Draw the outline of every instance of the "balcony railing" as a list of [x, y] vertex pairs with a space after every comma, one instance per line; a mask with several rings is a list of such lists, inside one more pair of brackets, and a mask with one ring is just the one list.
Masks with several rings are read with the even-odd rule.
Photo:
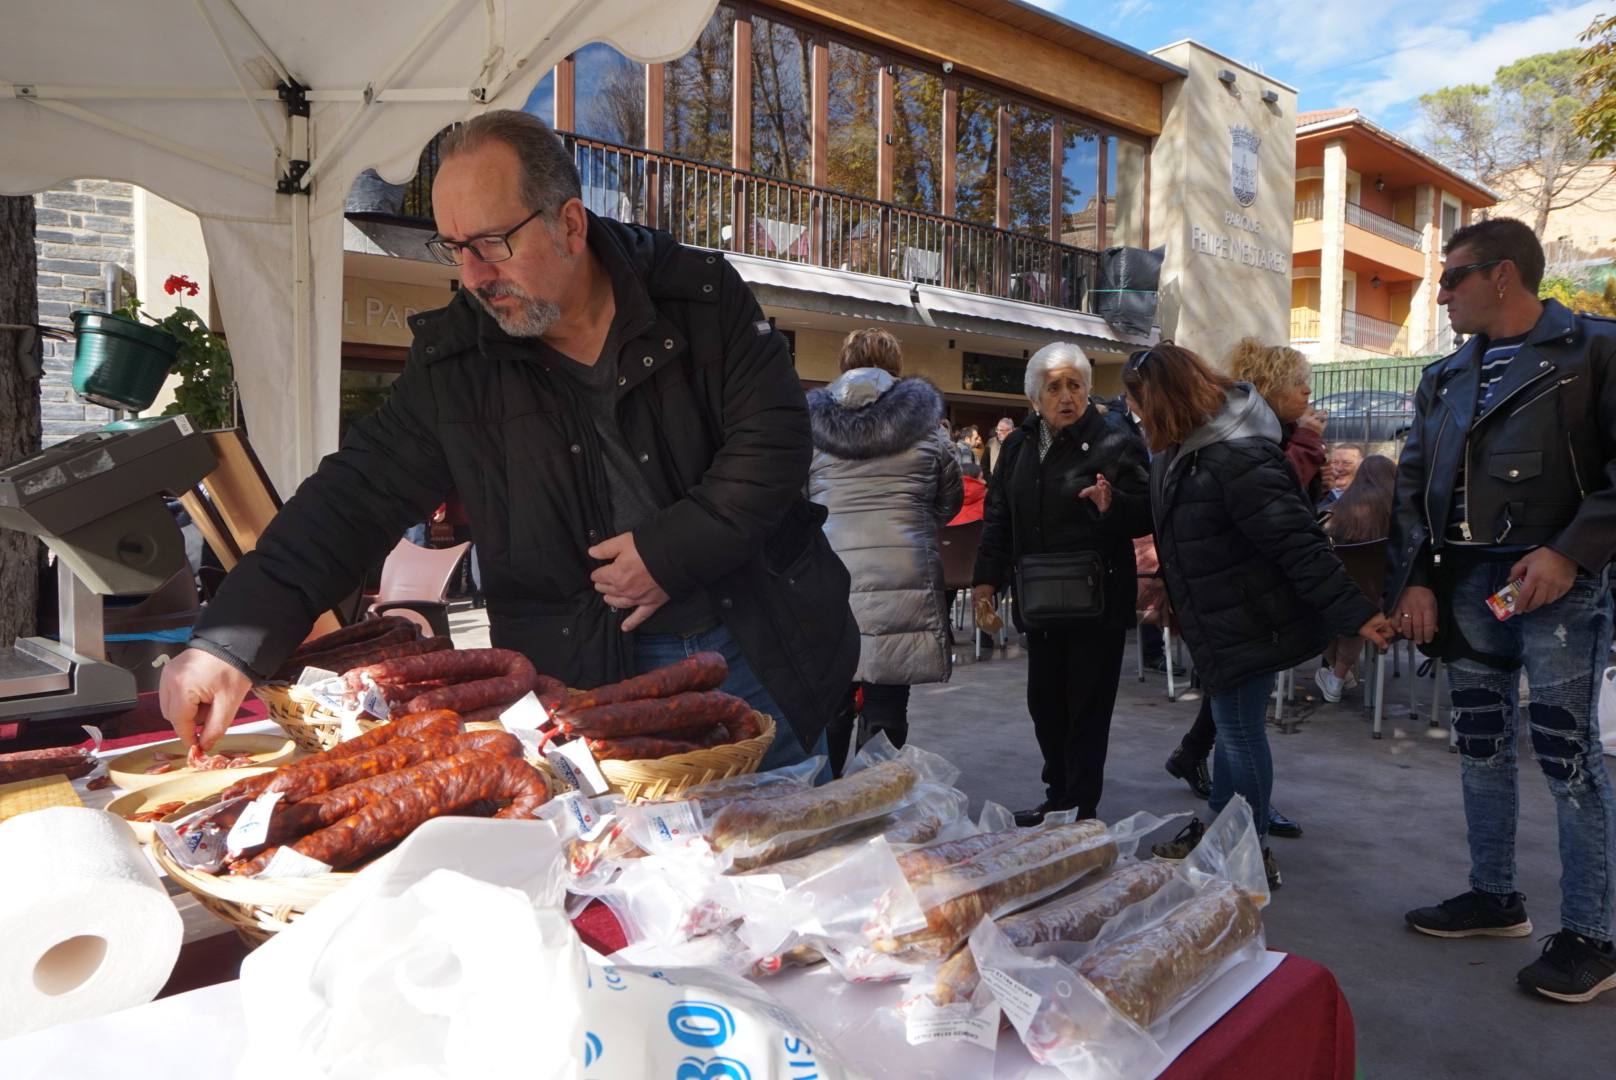
[[1322, 197], [1315, 197], [1295, 201], [1293, 222], [1301, 222], [1322, 220]]
[[1372, 317], [1350, 310], [1343, 310], [1342, 316], [1341, 343], [1385, 355], [1398, 355], [1407, 351], [1407, 331], [1405, 326]]
[[1357, 204], [1350, 203], [1346, 204], [1346, 219], [1349, 224], [1355, 225], [1384, 238], [1419, 251], [1424, 251], [1424, 241], [1421, 233], [1405, 225], [1363, 208]]
[[[584, 204], [598, 215], [666, 230], [682, 243], [1090, 312], [1089, 293], [1097, 281], [1098, 253], [1091, 250], [753, 173], [562, 133], [580, 173]], [[436, 160], [435, 143], [423, 154], [420, 172], [406, 189], [405, 214], [430, 218], [429, 190]]]

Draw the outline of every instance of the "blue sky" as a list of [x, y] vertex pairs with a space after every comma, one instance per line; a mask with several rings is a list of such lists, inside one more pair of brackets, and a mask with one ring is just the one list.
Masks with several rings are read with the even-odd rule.
[[1066, 18], [1145, 51], [1188, 37], [1299, 89], [1299, 110], [1355, 106], [1382, 125], [1414, 138], [1419, 134], [1417, 99], [1422, 93], [1453, 84], [1490, 82], [1496, 68], [1527, 55], [1577, 46], [1576, 36], [1599, 14], [1614, 9], [1611, 0], [1585, 2], [1457, 0], [1424, 4], [1398, 0], [1204, 0], [1194, 3], [1140, 0], [1101, 4], [1072, 0], [1029, 0]]

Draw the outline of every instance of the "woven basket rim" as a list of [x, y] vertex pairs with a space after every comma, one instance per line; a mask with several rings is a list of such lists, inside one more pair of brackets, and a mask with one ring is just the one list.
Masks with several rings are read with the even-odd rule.
[[678, 781], [727, 769], [733, 765], [744, 764], [749, 759], [754, 770], [774, 738], [776, 724], [772, 715], [756, 710], [752, 711], [760, 722], [761, 733], [752, 739], [659, 758], [628, 760], [605, 759], [598, 762], [603, 773], [613, 785], [646, 784], [661, 781]]
[[336, 871], [300, 878], [263, 878], [207, 874], [181, 867], [160, 841], [151, 845], [152, 853], [166, 874], [189, 891], [207, 896], [215, 900], [247, 907], [283, 907], [305, 911], [349, 883], [356, 875], [357, 871]]

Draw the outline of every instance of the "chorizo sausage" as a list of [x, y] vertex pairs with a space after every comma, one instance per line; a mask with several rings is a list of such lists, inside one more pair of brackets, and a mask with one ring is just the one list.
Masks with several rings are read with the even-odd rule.
[[[542, 775], [525, 761], [469, 751], [413, 770], [409, 780], [332, 825], [316, 831], [290, 845], [296, 852], [334, 867], [346, 866], [404, 837], [425, 821], [489, 800], [511, 801], [497, 816], [510, 818], [529, 817], [550, 797]], [[273, 849], [242, 865], [241, 873], [254, 873], [266, 866]]]
[[416, 641], [420, 635], [412, 626], [398, 628], [372, 639], [348, 646], [298, 655], [288, 659], [275, 673], [274, 680], [294, 680], [305, 668], [314, 667], [338, 673], [388, 648]]
[[[731, 865], [738, 871], [799, 853], [841, 829], [888, 812], [899, 805], [918, 780], [916, 772], [901, 761], [886, 761], [818, 787], [770, 799], [753, 798], [734, 801], [712, 820], [707, 830], [709, 843], [720, 853], [734, 848], [740, 856]], [[777, 839], [788, 833], [796, 835], [783, 842]]]
[[347, 676], [350, 686], [358, 687], [365, 676], [377, 684], [441, 679], [456, 682], [477, 679], [526, 675], [535, 682], [538, 676], [524, 655], [511, 650], [490, 648], [486, 649], [456, 650], [428, 655], [394, 659], [350, 671]]
[[96, 760], [91, 752], [79, 747], [57, 747], [0, 754], [0, 783], [28, 780], [55, 775], [62, 775], [69, 779], [76, 779], [91, 773], [96, 766]]
[[368, 641], [398, 629], [408, 629], [414, 626], [411, 620], [401, 616], [383, 616], [363, 620], [338, 629], [302, 644], [293, 652], [290, 659], [296, 659], [308, 654], [345, 647]]
[[431, 713], [406, 715], [393, 722], [381, 725], [329, 749], [281, 767], [273, 772], [246, 778], [232, 785], [221, 794], [221, 801], [247, 796], [255, 796], [264, 792], [275, 779], [285, 773], [365, 753], [396, 739], [447, 738], [460, 733], [460, 721], [457, 715], [447, 710]]
[[568, 704], [569, 711], [640, 700], [671, 697], [680, 693], [718, 689], [728, 677], [728, 666], [722, 655], [716, 652], [704, 651], [670, 665], [618, 682], [575, 694]]
[[569, 710], [556, 718], [564, 732], [591, 738], [608, 739], [657, 734], [682, 738], [678, 733], [698, 733], [707, 731], [715, 724], [724, 724], [727, 729], [731, 720], [739, 722], [752, 711], [744, 700], [719, 691], [683, 692], [670, 697], [640, 700], [604, 705], [582, 710]]

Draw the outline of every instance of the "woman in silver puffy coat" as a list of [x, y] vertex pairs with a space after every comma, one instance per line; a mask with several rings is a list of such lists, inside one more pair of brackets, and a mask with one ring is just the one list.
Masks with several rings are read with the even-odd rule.
[[857, 745], [883, 730], [896, 747], [905, 744], [910, 685], [948, 680], [952, 670], [938, 530], [958, 512], [963, 496], [960, 468], [939, 423], [945, 407], [941, 393], [923, 378], [901, 378], [901, 349], [896, 337], [881, 329], [865, 329], [848, 334], [840, 358], [841, 377], [826, 387], [810, 391], [807, 399], [815, 450], [809, 474], [809, 497], [829, 510], [824, 532], [852, 576], [851, 605], [861, 633], [860, 662], [846, 703], [828, 732], [833, 767], [839, 771], [851, 734], [855, 695], [862, 689]]

